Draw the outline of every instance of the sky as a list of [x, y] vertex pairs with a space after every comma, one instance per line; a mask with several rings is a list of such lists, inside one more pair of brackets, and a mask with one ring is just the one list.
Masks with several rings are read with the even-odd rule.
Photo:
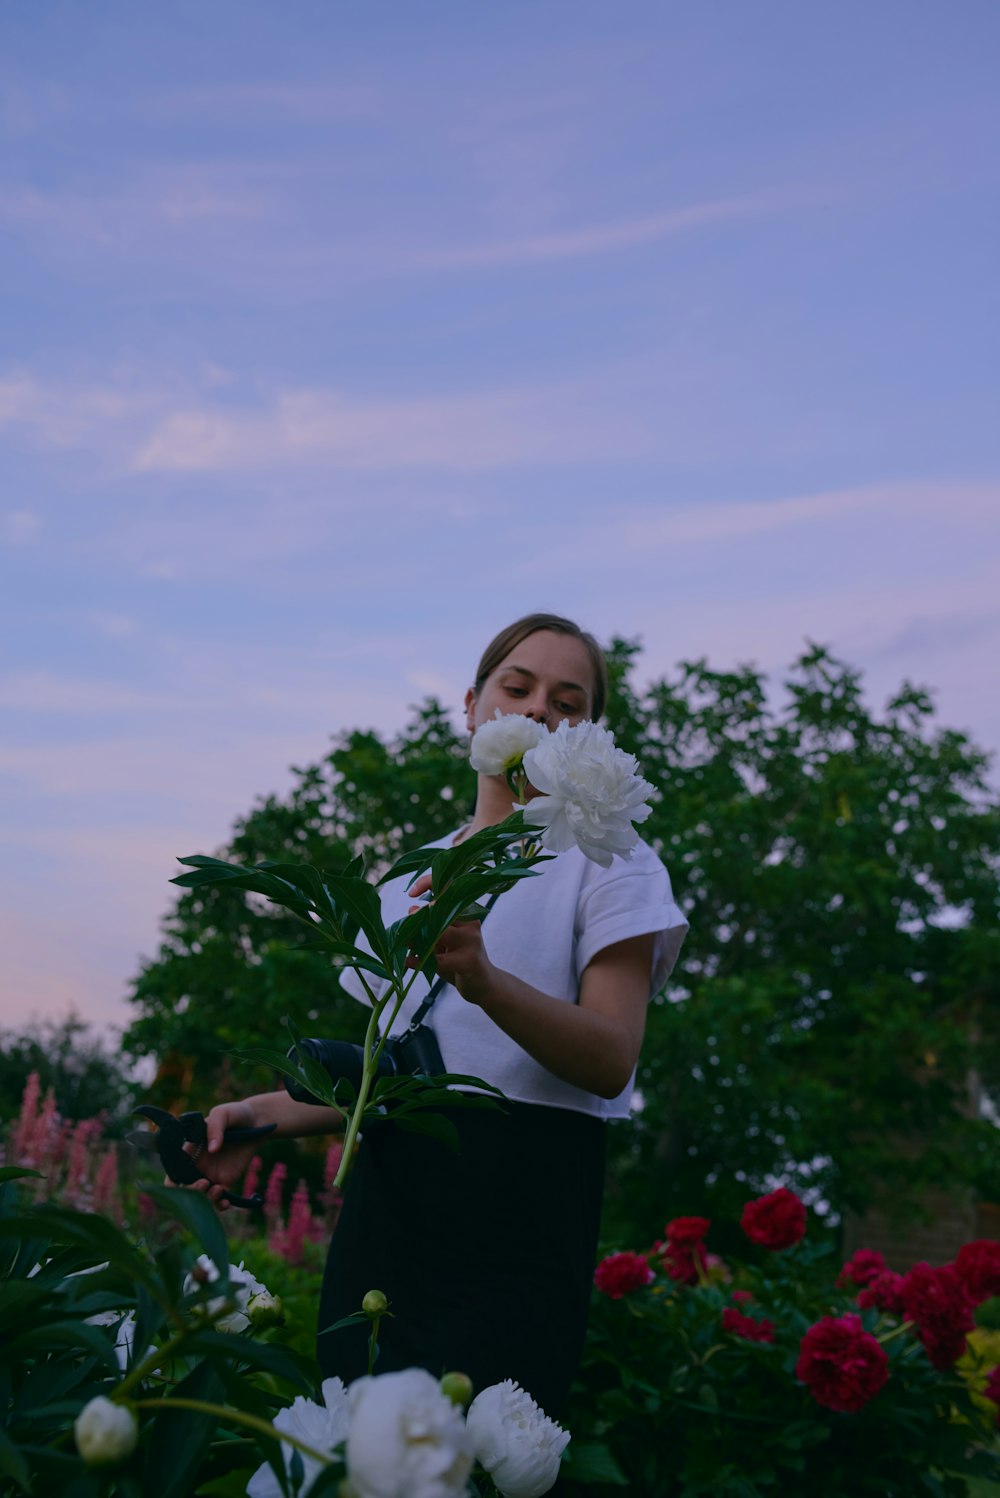
[[641, 638], [640, 681], [704, 656], [718, 670], [752, 662], [777, 684], [810, 639], [861, 669], [876, 708], [906, 679], [932, 689], [940, 722], [1000, 750], [1000, 436], [997, 353], [1000, 10], [993, 0], [841, 0], [835, 5], [786, 0], [507, 1], [502, 5], [175, 0], [170, 6], [0, 0], [0, 1028], [75, 1010], [108, 1034], [129, 1020], [129, 982], [156, 947], [178, 855], [217, 849], [256, 798], [291, 787], [290, 765], [321, 760], [333, 735], [353, 727], [398, 728], [427, 693], [457, 711], [484, 643], [509, 620], [536, 608], [566, 613], [602, 637]]

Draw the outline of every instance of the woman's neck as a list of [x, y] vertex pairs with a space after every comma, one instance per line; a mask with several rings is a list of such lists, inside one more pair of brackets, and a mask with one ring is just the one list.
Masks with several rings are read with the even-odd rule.
[[488, 776], [481, 773], [478, 778], [476, 805], [472, 819], [463, 830], [463, 838], [504, 821], [511, 814], [516, 798], [503, 776]]

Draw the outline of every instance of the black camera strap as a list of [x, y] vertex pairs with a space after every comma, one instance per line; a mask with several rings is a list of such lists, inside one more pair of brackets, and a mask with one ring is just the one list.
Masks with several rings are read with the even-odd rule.
[[441, 990], [445, 985], [445, 979], [439, 976], [431, 987], [413, 1016], [405, 1033], [411, 1033], [417, 1030], [432, 1007]]

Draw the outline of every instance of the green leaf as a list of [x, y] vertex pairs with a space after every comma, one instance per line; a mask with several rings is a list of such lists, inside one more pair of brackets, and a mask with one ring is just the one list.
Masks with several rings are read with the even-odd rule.
[[601, 1443], [579, 1443], [573, 1440], [567, 1449], [562, 1461], [560, 1471], [561, 1475], [581, 1484], [604, 1484], [618, 1486], [628, 1486], [628, 1480], [607, 1446]]
[[286, 1379], [295, 1387], [307, 1391], [313, 1388], [313, 1381], [309, 1373], [314, 1367], [313, 1361], [277, 1344], [265, 1342], [236, 1333], [225, 1333], [206, 1328], [195, 1333], [185, 1350], [190, 1355], [202, 1354], [214, 1360], [219, 1359], [229, 1362], [244, 1363], [249, 1367]]
[[321, 1329], [318, 1335], [324, 1335], [351, 1326], [363, 1323], [368, 1323], [370, 1319], [365, 1312], [355, 1312], [345, 1317], [325, 1328]]
[[124, 1234], [107, 1219], [90, 1213], [81, 1213], [57, 1203], [44, 1203], [17, 1216], [0, 1218], [0, 1238], [26, 1238], [36, 1234], [52, 1242], [74, 1245], [87, 1251], [93, 1264], [108, 1263], [138, 1282], [155, 1285], [155, 1277], [150, 1266], [132, 1246]]
[[34, 1491], [31, 1478], [30, 1467], [26, 1457], [15, 1445], [4, 1430], [0, 1429], [0, 1474], [16, 1483], [23, 1492], [31, 1495]]
[[[187, 1410], [160, 1409], [155, 1412], [145, 1453], [143, 1480], [143, 1498], [186, 1498], [197, 1486], [197, 1475], [217, 1427], [218, 1419], [215, 1415]], [[220, 1404], [225, 1392], [224, 1383], [209, 1362], [200, 1362], [171, 1391], [174, 1396]]]
[[37, 1170], [16, 1165], [5, 1165], [0, 1168], [0, 1184], [26, 1177], [43, 1178], [43, 1173]]
[[59, 1354], [69, 1353], [76, 1355], [86, 1349], [117, 1376], [119, 1367], [113, 1344], [106, 1331], [96, 1326], [87, 1325], [83, 1320], [64, 1320], [34, 1326], [4, 1343], [4, 1359], [15, 1365], [21, 1359], [30, 1359], [36, 1354], [49, 1351]]
[[456, 1151], [460, 1148], [458, 1132], [454, 1124], [439, 1114], [430, 1113], [417, 1116], [410, 1114], [402, 1114], [397, 1111], [390, 1116], [393, 1125], [411, 1132], [426, 1134], [437, 1139]]
[[217, 1211], [204, 1193], [159, 1185], [148, 1185], [145, 1190], [167, 1216], [172, 1217], [186, 1227], [206, 1254], [223, 1274], [229, 1264], [228, 1241]]

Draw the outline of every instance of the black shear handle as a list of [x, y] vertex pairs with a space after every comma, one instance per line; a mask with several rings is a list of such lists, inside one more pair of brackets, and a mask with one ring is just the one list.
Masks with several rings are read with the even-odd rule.
[[[223, 1144], [238, 1144], [265, 1137], [273, 1133], [277, 1125], [275, 1123], [251, 1128], [231, 1128], [226, 1130], [223, 1137]], [[263, 1197], [257, 1192], [249, 1198], [227, 1190], [223, 1194], [222, 1199], [235, 1207], [247, 1210], [263, 1209]]]

